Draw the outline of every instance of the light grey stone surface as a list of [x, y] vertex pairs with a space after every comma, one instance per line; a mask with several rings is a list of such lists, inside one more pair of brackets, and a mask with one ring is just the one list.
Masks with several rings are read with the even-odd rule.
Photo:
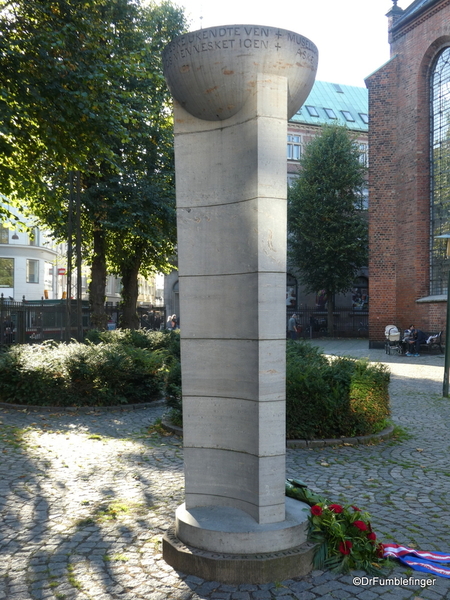
[[268, 78], [282, 74], [289, 79], [289, 100], [288, 117], [292, 116], [307, 97], [314, 81], [318, 58], [317, 48], [311, 41], [296, 33], [278, 28], [253, 25], [229, 25], [199, 30], [177, 37], [163, 52], [164, 69], [173, 95], [189, 113], [198, 118], [212, 121], [228, 119], [241, 110], [252, 95], [255, 73], [263, 74]]
[[187, 538], [196, 548], [232, 554], [248, 554], [278, 552], [296, 547], [306, 541], [306, 535], [309, 507], [303, 503], [289, 498], [285, 498], [286, 518], [281, 522], [272, 523], [261, 525], [244, 512], [231, 507], [206, 506], [187, 510], [184, 504], [177, 509], [177, 524], [176, 529], [177, 537], [184, 542]]
[[[284, 400], [260, 402], [249, 400], [231, 398], [185, 397], [183, 408], [183, 422], [190, 425], [184, 435], [184, 447], [218, 448], [264, 456], [268, 456], [284, 454], [284, 438], [273, 439], [269, 434], [272, 428], [280, 419], [284, 420], [286, 407]], [[249, 428], [248, 422], [261, 422], [261, 429]]]
[[200, 507], [229, 507], [247, 512], [260, 524], [285, 521], [284, 481], [285, 459], [285, 349], [286, 197], [285, 153], [287, 117], [298, 109], [312, 86], [317, 66], [317, 48], [303, 36], [275, 28], [250, 25], [235, 25], [207, 29], [180, 36], [165, 49], [163, 57], [166, 78], [176, 102], [174, 108], [181, 330], [181, 355], [183, 379], [186, 511]]
[[[163, 415], [163, 405], [129, 411], [108, 411], [14, 410], [0, 407], [0, 600], [36, 600], [47, 599], [106, 600], [279, 600], [281, 596], [290, 600], [357, 599], [370, 596], [373, 600], [450, 598], [450, 580], [412, 571], [394, 561], [392, 570], [376, 578], [361, 572], [344, 575], [318, 571], [261, 585], [246, 583], [231, 585], [188, 575], [166, 565], [161, 553], [160, 539], [172, 524], [176, 509], [184, 500], [183, 451], [179, 438], [149, 432], [147, 427]], [[408, 436], [366, 445], [287, 449], [286, 476], [303, 479], [312, 490], [327, 496], [332, 502], [355, 504], [370, 512], [374, 531], [381, 542], [414, 545], [421, 550], [450, 552], [450, 457], [446, 442], [450, 428], [450, 401], [442, 396], [444, 356], [426, 355], [417, 358], [385, 354], [384, 350], [368, 349], [367, 340], [324, 340], [316, 342], [329, 354], [363, 357], [386, 363], [392, 372], [390, 391], [393, 422], [406, 429]], [[109, 518], [102, 517], [102, 510], [116, 502], [129, 509]]]
[[285, 396], [284, 384], [285, 380], [285, 357], [282, 351], [285, 346], [285, 340], [263, 341], [251, 340], [229, 340], [225, 339], [207, 340], [182, 339], [181, 346], [183, 357], [183, 396], [200, 396], [209, 397], [236, 398], [263, 401], [283, 400]]

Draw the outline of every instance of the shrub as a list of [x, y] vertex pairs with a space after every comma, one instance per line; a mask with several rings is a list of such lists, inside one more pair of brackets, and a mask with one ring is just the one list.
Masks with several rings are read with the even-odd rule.
[[[101, 406], [145, 402], [165, 395], [175, 423], [182, 425], [181, 365], [180, 360], [180, 337], [178, 332], [164, 332], [116, 330], [106, 332], [90, 331], [87, 343], [60, 344], [49, 342], [34, 346], [18, 345], [0, 354], [0, 400], [7, 403], [64, 406]], [[316, 348], [305, 342], [287, 342], [286, 393], [286, 430], [288, 439], [334, 438], [374, 433], [382, 428], [389, 413], [389, 398], [388, 393], [389, 373], [384, 366], [342, 357], [329, 360]]]
[[94, 344], [105, 343], [107, 344], [112, 343], [123, 345], [149, 349], [150, 350], [166, 350], [170, 353], [174, 353], [174, 347], [177, 343], [177, 338], [179, 343], [179, 335], [175, 332], [166, 330], [164, 331], [155, 331], [143, 329], [138, 330], [122, 329], [107, 331], [92, 330], [88, 331], [85, 337], [86, 342], [90, 342]]
[[164, 388], [166, 401], [171, 410], [171, 418], [175, 425], [182, 426], [182, 392], [181, 373], [180, 350], [180, 336], [178, 332], [172, 332], [170, 340], [167, 347], [168, 355], [166, 365], [166, 371], [164, 384]]
[[0, 355], [0, 400], [9, 403], [62, 406], [85, 406], [112, 405], [145, 402], [161, 396], [163, 386], [165, 365], [165, 354], [161, 351], [150, 351], [144, 348], [118, 343], [81, 344], [74, 342], [70, 344], [57, 344], [53, 342], [30, 346], [15, 346], [9, 351]]
[[306, 342], [287, 342], [286, 407], [287, 414], [286, 427], [288, 439], [306, 439], [335, 438], [375, 433], [382, 428], [389, 413], [389, 397], [388, 393], [389, 373], [385, 366], [378, 364], [371, 364], [366, 361], [342, 357], [329, 360]]

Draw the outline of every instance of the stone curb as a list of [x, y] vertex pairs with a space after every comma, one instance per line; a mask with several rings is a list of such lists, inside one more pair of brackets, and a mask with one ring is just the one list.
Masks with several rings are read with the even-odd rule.
[[73, 406], [49, 406], [13, 404], [0, 402], [0, 409], [10, 409], [31, 412], [51, 411], [54, 412], [85, 413], [91, 413], [119, 411], [120, 412], [144, 409], [165, 404], [165, 399], [150, 402], [134, 404], [107, 406], [85, 406], [81, 407]]
[[394, 426], [390, 426], [379, 433], [353, 437], [345, 437], [334, 439], [298, 440], [287, 440], [286, 444], [288, 448], [314, 448], [330, 446], [367, 444], [373, 442], [388, 439], [393, 436]]
[[[393, 436], [394, 426], [390, 426], [378, 433], [363, 436], [336, 438], [338, 439], [296, 440], [287, 440], [286, 443], [287, 448], [316, 448], [330, 446], [367, 444], [373, 442], [388, 439]], [[161, 425], [167, 432], [172, 433], [180, 437], [183, 437], [183, 429], [163, 419]]]
[[166, 420], [162, 419], [161, 423], [161, 427], [168, 432], [182, 438], [183, 436], [183, 428], [175, 425]]

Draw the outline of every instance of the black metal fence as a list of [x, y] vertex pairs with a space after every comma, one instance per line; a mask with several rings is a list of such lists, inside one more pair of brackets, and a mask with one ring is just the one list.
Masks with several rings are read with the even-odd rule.
[[[166, 308], [158, 306], [159, 307], [152, 306], [148, 307], [144, 306], [137, 306], [137, 313], [139, 320], [139, 327], [154, 330], [159, 330], [165, 327], [166, 321]], [[121, 327], [123, 312], [120, 303], [112, 304], [114, 303], [106, 302], [106, 311], [110, 319], [110, 328]]]
[[[77, 320], [76, 301], [72, 299], [68, 308], [66, 300], [54, 300], [28, 301], [24, 299], [20, 302], [6, 300], [1, 294], [0, 299], [0, 344], [27, 343], [39, 342], [46, 340], [64, 341], [69, 337], [77, 338]], [[83, 302], [82, 309], [82, 326], [84, 334], [90, 328], [89, 309], [87, 302]]]
[[[23, 298], [22, 302], [6, 299], [0, 294], [0, 345], [10, 345], [16, 343], [39, 343], [45, 340], [65, 341], [78, 338], [77, 309], [76, 300], [71, 300], [68, 307], [67, 300], [52, 300], [28, 301]], [[140, 326], [150, 329], [158, 329], [165, 324], [165, 307], [154, 308], [138, 307], [137, 311], [139, 316]], [[106, 310], [110, 319], [108, 327], [114, 329], [120, 326], [122, 315], [120, 306], [107, 303]], [[90, 313], [87, 301], [82, 301], [82, 326], [83, 336], [90, 328]]]
[[293, 314], [296, 314], [297, 334], [299, 338], [311, 339], [322, 337], [368, 338], [368, 311], [357, 310], [351, 308], [334, 310], [333, 313], [334, 323], [333, 332], [329, 332], [328, 327], [327, 311], [321, 311], [316, 308], [302, 308], [296, 311], [288, 308], [286, 324]]
[[[72, 338], [77, 339], [77, 318], [76, 301], [72, 299], [68, 309], [66, 300], [48, 300], [15, 302], [0, 295], [0, 345], [9, 345], [15, 343], [30, 343], [48, 340], [62, 341]], [[310, 339], [327, 336], [334, 337], [355, 337], [368, 338], [368, 311], [344, 309], [334, 310], [334, 326], [332, 334], [328, 331], [327, 313], [313, 308], [302, 308], [296, 311], [288, 308], [286, 323], [286, 333], [288, 320], [295, 313], [299, 337]], [[166, 307], [138, 307], [137, 311], [141, 327], [157, 330], [166, 327]], [[120, 327], [122, 314], [120, 306], [106, 303], [106, 312], [110, 316], [109, 329]], [[88, 301], [82, 301], [82, 328], [84, 333], [91, 329]]]

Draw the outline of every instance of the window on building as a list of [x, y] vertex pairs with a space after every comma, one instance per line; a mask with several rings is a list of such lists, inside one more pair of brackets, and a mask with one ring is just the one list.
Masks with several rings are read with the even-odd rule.
[[328, 108], [324, 108], [325, 111], [328, 117], [328, 118], [333, 119], [337, 119], [337, 117], [333, 109]]
[[122, 284], [121, 279], [117, 278], [115, 278], [114, 281], [114, 293], [119, 294], [121, 293], [122, 289]]
[[361, 210], [367, 210], [369, 205], [369, 199], [368, 190], [365, 186], [364, 188], [358, 191], [356, 195], [355, 206], [357, 208]]
[[298, 177], [298, 174], [288, 173], [287, 176], [287, 182], [289, 187], [291, 187], [294, 183]]
[[337, 93], [344, 93], [340, 85], [338, 84], [332, 84], [334, 88]]
[[9, 242], [9, 229], [5, 227], [0, 225], [0, 244], [8, 244]]
[[446, 257], [446, 239], [437, 239], [438, 235], [450, 233], [450, 48], [446, 48], [438, 56], [431, 71], [430, 84], [430, 99], [431, 121], [430, 144], [431, 188], [431, 252], [430, 295], [440, 295], [447, 293], [448, 281], [449, 261]]
[[359, 145], [360, 159], [361, 164], [362, 164], [366, 167], [368, 167], [368, 144], [364, 143], [360, 143]]
[[319, 117], [319, 114], [317, 110], [314, 106], [309, 106], [307, 105], [305, 106], [310, 116], [317, 117]]
[[39, 261], [37, 260], [27, 259], [26, 274], [26, 283], [39, 283]]
[[301, 156], [302, 152], [301, 143], [301, 136], [297, 135], [287, 135], [287, 160], [299, 160]]
[[345, 110], [342, 110], [341, 112], [345, 119], [349, 122], [354, 122], [355, 120], [350, 112]]
[[14, 288], [14, 258], [0, 258], [0, 288]]
[[359, 115], [362, 120], [365, 124], [368, 124], [369, 122], [369, 118], [367, 114], [363, 113], [359, 113]]

